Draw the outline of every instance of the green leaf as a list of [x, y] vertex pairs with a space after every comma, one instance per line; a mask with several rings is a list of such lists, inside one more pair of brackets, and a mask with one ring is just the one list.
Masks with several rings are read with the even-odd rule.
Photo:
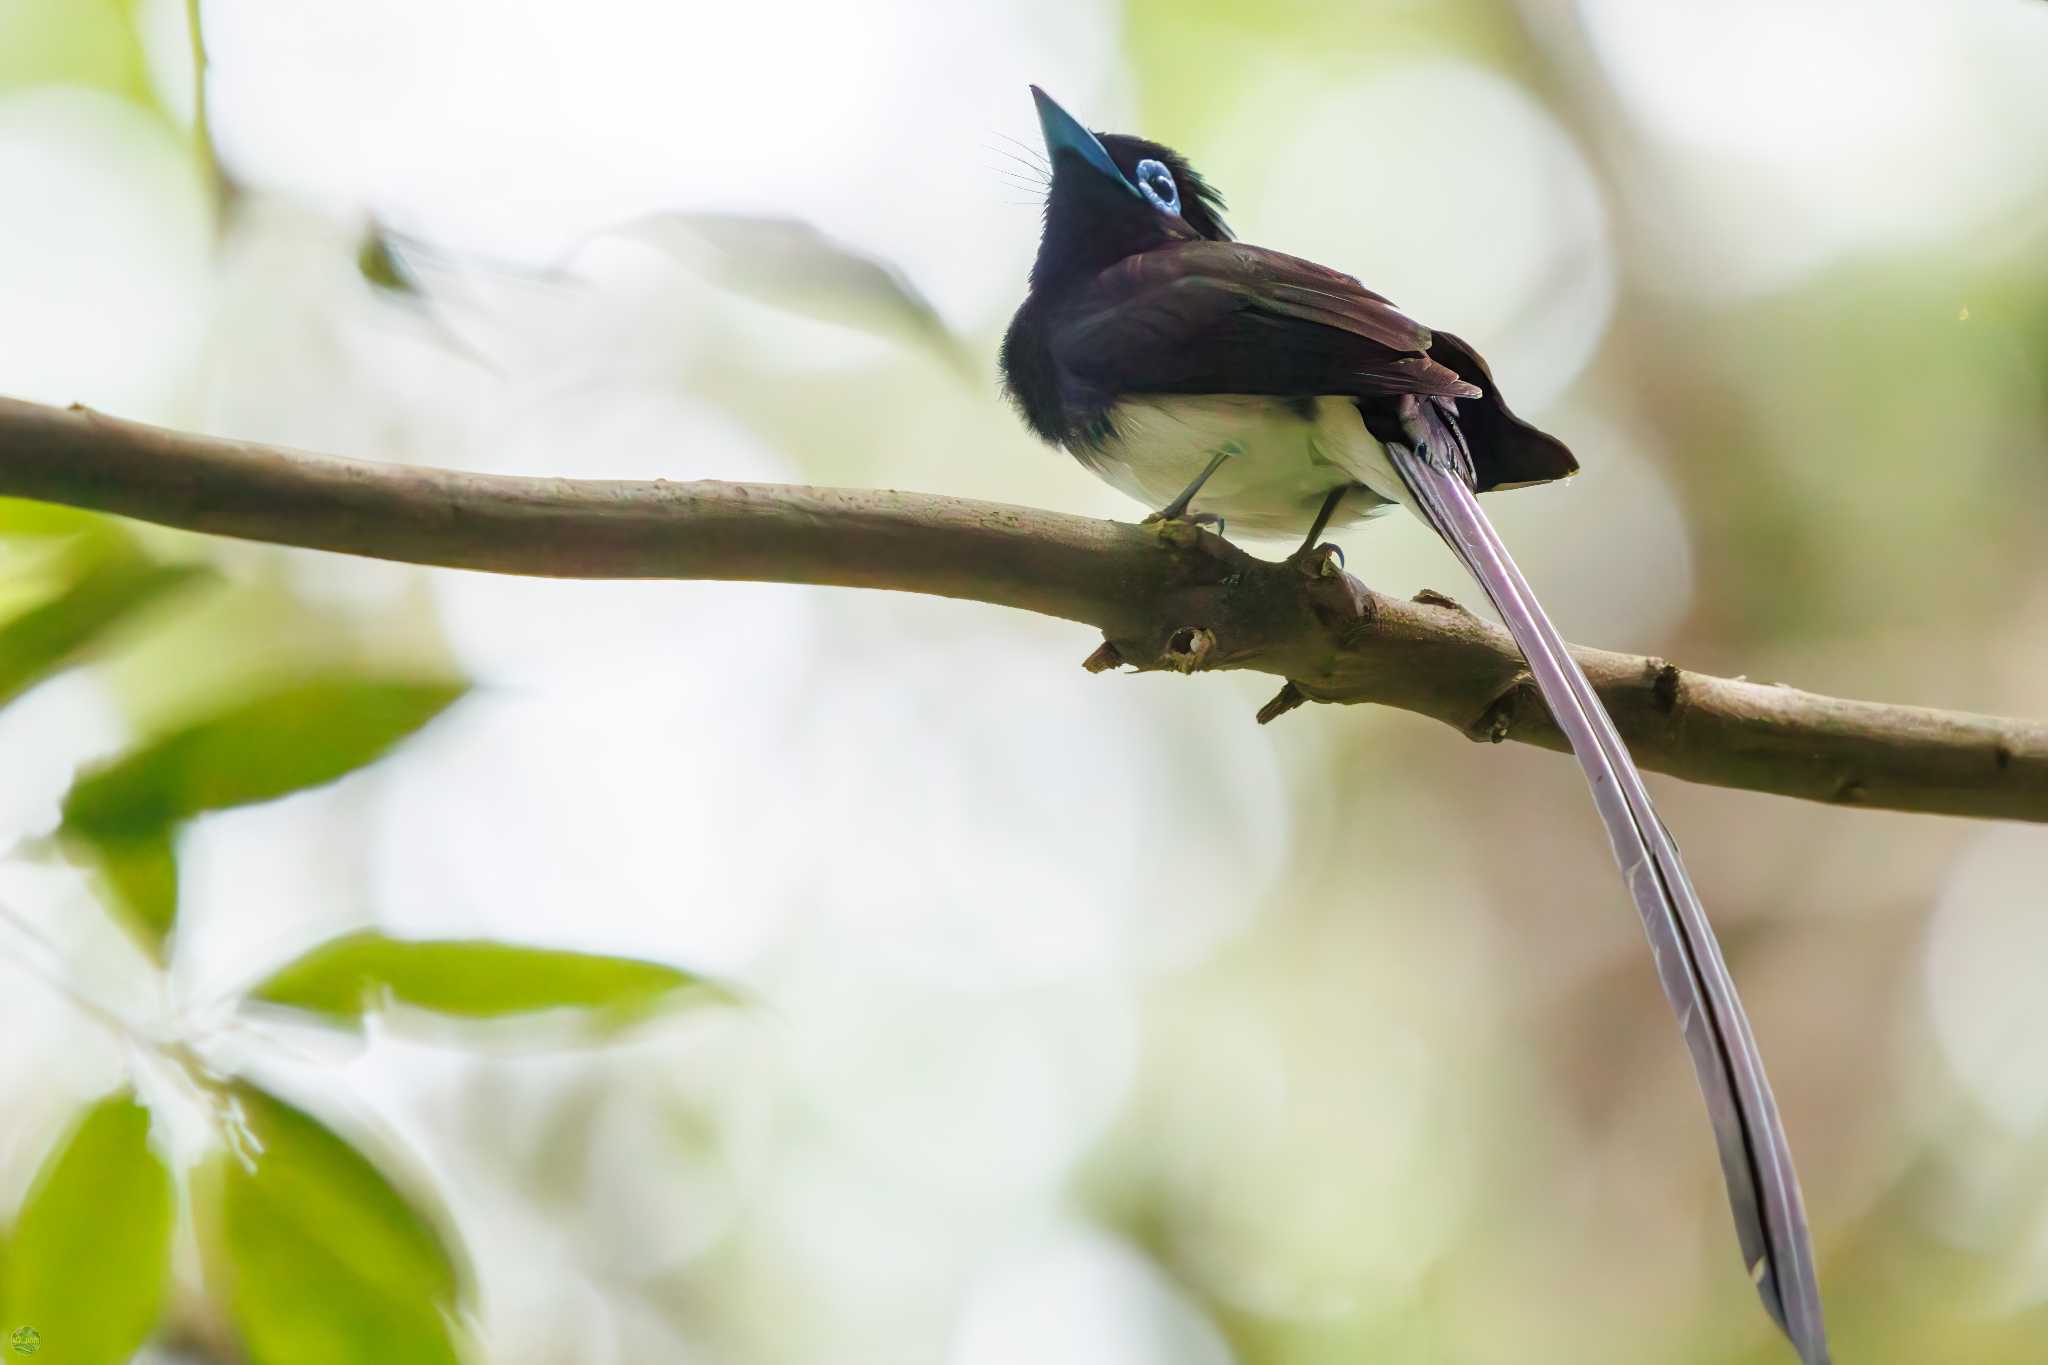
[[102, 515], [57, 504], [22, 498], [0, 497], [0, 538], [44, 539], [70, 537], [89, 533], [109, 523]]
[[23, 1205], [6, 1262], [4, 1293], [9, 1328], [33, 1327], [52, 1361], [71, 1365], [116, 1364], [129, 1359], [153, 1330], [164, 1304], [169, 1280], [174, 1200], [171, 1172], [149, 1143], [149, 1115], [125, 1089], [97, 1102], [45, 1162]]
[[64, 830], [95, 844], [154, 835], [172, 823], [198, 814], [264, 801], [331, 782], [372, 762], [463, 695], [463, 686], [439, 682], [371, 680], [337, 677], [310, 681], [272, 692], [157, 740], [80, 779], [65, 798]]
[[151, 951], [160, 955], [163, 942], [174, 925], [178, 902], [178, 874], [173, 831], [167, 826], [148, 833], [105, 838], [89, 845], [90, 855], [103, 882], [108, 897]]
[[356, 259], [357, 270], [366, 281], [380, 289], [397, 294], [417, 295], [420, 291], [408, 268], [383, 230], [373, 225], [359, 241]]
[[492, 1019], [566, 1007], [599, 1011], [607, 1024], [639, 1018], [682, 991], [708, 992], [729, 1000], [729, 993], [682, 969], [643, 960], [522, 946], [484, 940], [400, 941], [367, 930], [322, 944], [271, 977], [253, 992], [254, 998], [351, 1021], [376, 1008], [386, 996], [416, 1007], [464, 1018]]
[[455, 1260], [430, 1221], [357, 1149], [314, 1118], [252, 1085], [235, 1086], [252, 1146], [248, 1162], [223, 1153], [202, 1172], [195, 1196], [206, 1244], [208, 1285], [224, 1300], [253, 1365], [452, 1365], [460, 1359], [453, 1323], [462, 1291]]
[[62, 593], [0, 624], [0, 706], [12, 700], [137, 612], [207, 572], [196, 566], [150, 564], [134, 560], [117, 559], [94, 566]]
[[909, 336], [932, 347], [970, 378], [978, 375], [973, 358], [923, 294], [891, 263], [832, 239], [808, 222], [787, 217], [713, 213], [672, 213], [651, 216], [620, 227], [619, 233], [660, 248], [725, 287], [776, 307], [888, 337]]
[[150, 93], [145, 52], [136, 29], [121, 7], [105, 4], [81, 4], [74, 0], [12, 0], [0, 6], [0, 93], [16, 88], [57, 83], [105, 90], [147, 103]]

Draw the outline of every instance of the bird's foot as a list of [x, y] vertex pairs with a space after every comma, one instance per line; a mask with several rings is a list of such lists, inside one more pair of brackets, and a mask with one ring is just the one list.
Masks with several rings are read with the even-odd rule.
[[1160, 539], [1168, 544], [1184, 548], [1194, 546], [1204, 526], [1209, 527], [1220, 537], [1226, 528], [1224, 518], [1212, 513], [1173, 513], [1169, 510], [1148, 514], [1139, 524], [1153, 529]]
[[1287, 562], [1292, 565], [1305, 577], [1313, 579], [1339, 576], [1344, 570], [1344, 557], [1341, 548], [1331, 542], [1318, 545], [1304, 546], [1289, 557]]
[[1184, 507], [1177, 510], [1170, 507], [1146, 515], [1141, 521], [1140, 525], [1153, 525], [1165, 522], [1179, 522], [1200, 526], [1214, 526], [1221, 535], [1226, 519], [1215, 513], [1190, 513]]

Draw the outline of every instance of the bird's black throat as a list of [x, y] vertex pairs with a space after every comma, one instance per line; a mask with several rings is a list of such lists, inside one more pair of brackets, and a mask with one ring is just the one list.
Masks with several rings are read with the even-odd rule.
[[1233, 235], [1223, 217], [1224, 199], [1175, 149], [1131, 135], [1097, 134], [1103, 147], [1125, 176], [1133, 177], [1140, 163], [1152, 159], [1167, 166], [1182, 190], [1182, 212], [1178, 221], [1166, 219], [1120, 187], [1078, 164], [1072, 152], [1054, 152], [1039, 248], [1030, 271], [1028, 293], [1004, 338], [999, 359], [1006, 389], [1033, 432], [1056, 445], [1087, 438], [1103, 424], [1111, 395], [1089, 393], [1085, 386], [1063, 385], [1048, 344], [1047, 329], [1065, 298], [1119, 261], [1177, 240], [1231, 241]]

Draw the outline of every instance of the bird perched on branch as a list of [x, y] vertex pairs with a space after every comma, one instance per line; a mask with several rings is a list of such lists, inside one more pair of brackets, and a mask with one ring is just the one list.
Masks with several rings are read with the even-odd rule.
[[1173, 150], [1138, 137], [1092, 133], [1033, 86], [1050, 168], [1043, 231], [1027, 294], [1002, 344], [1005, 385], [1029, 426], [1118, 489], [1156, 509], [1151, 520], [1188, 519], [1267, 534], [1305, 534], [1299, 555], [1315, 555], [1323, 532], [1402, 505], [1435, 529], [1497, 607], [1585, 774], [1647, 934], [1663, 988], [1676, 1013], [1712, 1120], [1743, 1255], [1766, 1308], [1808, 1365], [1829, 1359], [1810, 1240], [1789, 1149], [1754, 1039], [1698, 896], [1611, 720], [1481, 509], [1476, 494], [1564, 479], [1579, 467], [1566, 446], [1513, 416], [1479, 355], [1457, 337], [1425, 327], [1343, 272], [1232, 240], [1218, 194]]

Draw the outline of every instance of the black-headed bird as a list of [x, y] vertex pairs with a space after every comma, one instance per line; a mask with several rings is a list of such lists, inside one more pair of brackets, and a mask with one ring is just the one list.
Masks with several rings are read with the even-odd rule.
[[1743, 1256], [1765, 1306], [1808, 1365], [1829, 1359], [1810, 1240], [1787, 1140], [1748, 1024], [1701, 903], [1613, 723], [1480, 508], [1476, 494], [1563, 479], [1578, 468], [1566, 446], [1513, 416], [1477, 353], [1453, 335], [1423, 326], [1343, 272], [1232, 240], [1218, 194], [1175, 151], [1138, 137], [1092, 133], [1033, 86], [1051, 169], [1042, 234], [1027, 293], [1001, 348], [1006, 388], [1030, 427], [1118, 489], [1156, 509], [1151, 520], [1185, 518], [1268, 535], [1306, 534], [1301, 553], [1315, 553], [1323, 531], [1403, 505], [1435, 529], [1497, 607], [1584, 771], [1647, 934], [1663, 988], [1679, 1019], [1714, 1128]]

